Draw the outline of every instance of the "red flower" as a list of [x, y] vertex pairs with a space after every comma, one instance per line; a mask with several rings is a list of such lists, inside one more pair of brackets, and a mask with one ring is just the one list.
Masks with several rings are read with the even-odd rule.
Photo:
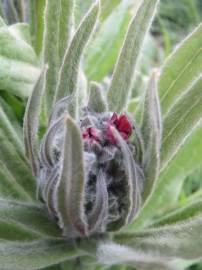
[[97, 142], [101, 141], [99, 139], [99, 138], [97, 129], [92, 127], [88, 127], [90, 128], [85, 129], [82, 134], [84, 140], [89, 140], [90, 143]]
[[128, 119], [128, 117], [124, 114], [119, 117], [116, 113], [114, 113], [111, 118], [109, 122], [109, 124], [107, 128], [107, 137], [111, 142], [116, 143], [116, 140], [112, 131], [112, 126], [115, 126], [124, 140], [128, 140], [130, 136], [132, 133], [132, 126]]

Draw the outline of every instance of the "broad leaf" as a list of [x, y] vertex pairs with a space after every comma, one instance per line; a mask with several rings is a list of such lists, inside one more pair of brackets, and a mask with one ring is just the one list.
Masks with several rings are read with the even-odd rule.
[[19, 155], [15, 147], [8, 141], [7, 137], [0, 133], [1, 144], [0, 145], [0, 158], [1, 164], [6, 167], [9, 172], [9, 174], [11, 174], [13, 179], [25, 190], [30, 198], [30, 200], [35, 200], [36, 198], [36, 185], [35, 180], [32, 175], [30, 168], [26, 161]]
[[[129, 11], [129, 7], [131, 6], [133, 1], [129, 0], [124, 0], [119, 4], [107, 18], [99, 27], [96, 33], [94, 38], [91, 42], [86, 51], [86, 54], [84, 60], [84, 69], [87, 76], [90, 80], [100, 81], [112, 71], [120, 50], [122, 43], [124, 39], [124, 35], [127, 29], [131, 16]], [[109, 5], [110, 5], [112, 1], [102, 1]]]
[[38, 60], [35, 53], [33, 49], [27, 41], [29, 39], [29, 34], [27, 26], [23, 24], [22, 25], [18, 24], [13, 26], [5, 26], [0, 28], [0, 89], [9, 91], [16, 95], [20, 97], [28, 97], [31, 91], [33, 85], [39, 73], [38, 67]]
[[195, 79], [201, 74], [202, 64], [202, 24], [183, 41], [170, 56], [165, 63], [162, 70], [159, 83], [159, 87], [160, 97], [163, 114], [165, 115], [168, 111], [174, 104], [176, 101], [184, 92]]
[[163, 121], [164, 127], [163, 137], [162, 141], [161, 164], [161, 170], [165, 169], [164, 168], [177, 152], [182, 145], [186, 142], [187, 137], [191, 135], [191, 134], [197, 126], [202, 118], [202, 96], [201, 92], [202, 84], [202, 78], [200, 78], [194, 82], [184, 94], [180, 97], [169, 111]]
[[180, 258], [183, 259], [198, 259], [202, 257], [202, 249], [201, 251], [202, 239], [201, 233], [202, 227], [202, 214], [200, 216], [190, 219], [186, 222], [178, 223], [175, 225], [170, 225], [159, 227], [154, 229], [150, 229], [137, 233], [121, 234], [115, 237], [115, 240], [119, 243], [127, 245], [140, 251], [147, 252], [151, 252], [151, 250], [153, 254], [158, 254], [158, 256], [163, 257], [170, 259]]
[[144, 0], [141, 4], [129, 27], [122, 50], [121, 51], [114, 70], [111, 83], [109, 89], [108, 96], [109, 110], [119, 112], [123, 110], [127, 103], [130, 92], [133, 75], [136, 67], [139, 54], [143, 44], [144, 40], [153, 18], [158, 0]]
[[185, 221], [190, 219], [191, 217], [192, 219], [196, 216], [202, 213], [202, 200], [200, 200], [192, 203], [188, 203], [186, 204], [182, 207], [170, 212], [170, 213], [167, 214], [162, 216], [161, 218], [155, 220], [150, 226], [153, 227], [157, 227], [165, 225], [174, 224], [178, 222], [185, 222]]
[[[1, 220], [7, 222], [8, 222], [19, 225], [23, 228], [30, 232], [39, 237], [48, 237], [46, 236], [55, 237], [59, 237], [61, 236], [61, 232], [57, 225], [56, 225], [55, 221], [51, 220], [46, 210], [41, 205], [24, 203], [19, 202], [0, 199], [0, 212]], [[5, 229], [5, 237], [6, 235], [6, 227]]]
[[114, 243], [109, 242], [109, 243], [105, 242], [107, 243], [103, 243], [98, 246], [98, 259], [100, 263], [107, 265], [118, 265], [123, 264], [130, 265], [137, 268], [137, 269], [146, 270], [157, 270], [155, 269], [162, 270], [172, 270], [176, 269], [173, 264], [169, 260], [159, 256], [158, 254], [155, 254], [151, 251], [144, 252], [143, 250], [134, 249], [123, 245], [119, 245]]
[[[160, 213], [164, 210], [174, 206], [178, 198], [184, 179], [188, 175], [202, 164], [201, 158], [202, 146], [201, 138], [202, 134], [202, 127], [197, 128], [192, 135], [186, 142], [178, 152], [176, 156], [172, 160], [165, 169], [161, 172], [157, 186], [153, 194], [148, 201], [144, 206], [140, 212], [138, 217], [135, 221], [131, 226], [130, 229], [139, 229], [151, 223], [152, 217]], [[155, 209], [155, 211], [152, 210]]]
[[73, 244], [69, 244], [63, 240], [41, 239], [43, 240], [39, 240], [24, 242], [20, 242], [4, 241], [0, 243], [0, 260], [1, 268], [5, 270], [12, 270], [10, 269], [20, 270], [24, 269], [29, 270], [35, 270], [50, 266], [64, 261], [68, 259], [72, 259], [83, 255], [82, 251], [78, 251]]

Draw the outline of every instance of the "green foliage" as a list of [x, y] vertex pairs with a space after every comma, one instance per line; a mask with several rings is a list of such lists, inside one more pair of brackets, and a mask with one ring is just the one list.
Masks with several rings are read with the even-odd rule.
[[[202, 110], [201, 77], [202, 59], [201, 55], [202, 27], [200, 23], [200, 1], [179, 0], [174, 5], [168, 0], [161, 0], [156, 19], [152, 27], [152, 32], [148, 34], [159, 0], [144, 0], [134, 3], [130, 0], [96, 1], [92, 0], [28, 1], [20, 1], [1, 1], [0, 36], [0, 141], [0, 264], [2, 270], [67, 269], [132, 269], [184, 269], [201, 260], [202, 199], [201, 178], [202, 158], [201, 126]], [[125, 139], [119, 129], [120, 119], [118, 115], [114, 126], [112, 119], [108, 117], [109, 112], [126, 112], [124, 126], [133, 124], [135, 137], [130, 140]], [[183, 35], [198, 25], [176, 48], [162, 65], [161, 70], [153, 72], [149, 81], [150, 66], [159, 65], [164, 57], [159, 55], [162, 50], [167, 55], [179, 35], [179, 29], [183, 29]], [[101, 153], [107, 148], [103, 160], [112, 156], [111, 172], [107, 176], [106, 162], [100, 162]], [[103, 129], [113, 141], [99, 148]], [[85, 143], [83, 130], [99, 126], [94, 134], [88, 131], [89, 144]], [[24, 118], [24, 130], [22, 130], [22, 114], [24, 110], [24, 100], [29, 97]], [[121, 210], [118, 219], [114, 210], [117, 204]], [[112, 184], [114, 180], [121, 183], [117, 190]], [[111, 231], [130, 223], [116, 233]], [[18, 22], [27, 20], [29, 10], [29, 24]], [[86, 178], [95, 171], [94, 178]], [[127, 119], [127, 110], [132, 114]], [[189, 269], [200, 269], [199, 265]], [[93, 211], [89, 210], [89, 200]], [[45, 66], [40, 73], [41, 65]]]

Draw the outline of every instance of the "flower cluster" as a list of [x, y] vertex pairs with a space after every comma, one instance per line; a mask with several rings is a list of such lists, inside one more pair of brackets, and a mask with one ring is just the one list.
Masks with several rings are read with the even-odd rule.
[[[135, 160], [135, 146], [130, 142], [130, 138], [134, 132], [133, 124], [128, 115], [124, 114], [119, 116], [115, 113], [108, 112], [98, 113], [92, 112], [85, 108], [83, 116], [77, 124], [80, 130], [83, 142], [83, 150], [85, 174], [84, 199], [82, 203], [83, 211], [83, 218], [87, 228], [84, 233], [78, 232], [76, 228], [70, 229], [74, 231], [74, 235], [101, 233], [108, 231], [114, 231], [129, 223], [134, 217], [139, 209], [140, 197], [144, 176], [141, 167]], [[64, 144], [64, 115], [58, 115], [58, 103], [50, 121], [50, 126], [45, 135], [41, 146], [40, 159], [40, 170], [38, 176], [38, 180], [41, 193], [43, 199], [47, 205], [51, 215], [59, 221], [59, 214], [55, 202], [55, 194], [61, 174], [62, 166], [62, 156]], [[46, 149], [49, 149], [47, 154]]]

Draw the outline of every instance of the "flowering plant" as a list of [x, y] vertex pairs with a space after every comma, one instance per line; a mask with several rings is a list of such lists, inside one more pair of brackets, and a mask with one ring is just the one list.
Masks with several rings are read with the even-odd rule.
[[[200, 234], [202, 221], [200, 197], [180, 207], [178, 200], [180, 185], [186, 174], [180, 169], [181, 161], [186, 171], [196, 169], [201, 163], [200, 152], [202, 95], [201, 94], [201, 49], [202, 29], [201, 25], [178, 47], [165, 63], [160, 71], [154, 70], [151, 74], [146, 92], [140, 98], [137, 106], [128, 111], [135, 72], [145, 37], [149, 29], [159, 1], [155, 0], [142, 0], [130, 23], [110, 81], [100, 83], [92, 81], [87, 85], [82, 64], [84, 50], [90, 38], [94, 37], [99, 16], [102, 16], [102, 1], [95, 1], [76, 29], [74, 31], [74, 1], [68, 0], [55, 1], [47, 0], [45, 7], [43, 41], [43, 64], [38, 64], [36, 56], [31, 46], [14, 26], [8, 26], [2, 21], [0, 32], [16, 41], [16, 47], [18, 62], [15, 67], [20, 73], [22, 66], [25, 70], [24, 77], [28, 74], [34, 75], [26, 84], [18, 85], [11, 70], [7, 84], [14, 93], [25, 97], [33, 85], [28, 101], [24, 117], [23, 132], [24, 142], [23, 146], [20, 125], [13, 123], [2, 107], [0, 111], [1, 124], [0, 171], [2, 178], [2, 188], [0, 203], [0, 226], [2, 230], [0, 246], [0, 262], [3, 270], [62, 269], [100, 269], [107, 267], [111, 269], [116, 265], [122, 265], [124, 270], [132, 267], [139, 269], [182, 269], [194, 261], [202, 257], [201, 248], [202, 241]], [[8, 51], [13, 46], [7, 41]], [[193, 160], [187, 159], [188, 155], [193, 155]], [[24, 61], [30, 70], [23, 66]], [[198, 144], [197, 149], [192, 146]], [[171, 212], [173, 206], [177, 207]]]

